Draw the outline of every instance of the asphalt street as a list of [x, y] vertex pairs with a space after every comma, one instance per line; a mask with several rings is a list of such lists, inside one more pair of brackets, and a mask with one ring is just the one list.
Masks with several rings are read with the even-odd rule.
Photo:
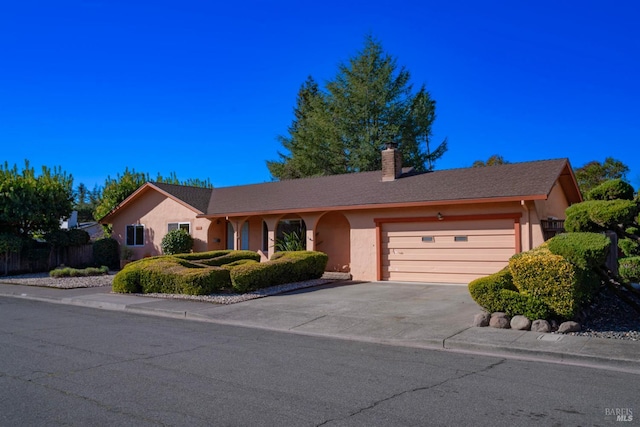
[[616, 413], [626, 412], [636, 424], [640, 418], [637, 394], [640, 375], [575, 366], [526, 361], [283, 333], [258, 329], [156, 317], [11, 298], [0, 298], [0, 425], [150, 425], [378, 426], [427, 425], [617, 425]]

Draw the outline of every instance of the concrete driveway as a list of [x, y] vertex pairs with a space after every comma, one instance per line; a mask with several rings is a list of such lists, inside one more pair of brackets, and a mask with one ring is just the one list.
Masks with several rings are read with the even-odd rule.
[[305, 289], [228, 306], [221, 306], [197, 311], [199, 315], [223, 323], [290, 331], [346, 338], [368, 338], [376, 342], [392, 341], [417, 342], [442, 346], [444, 340], [470, 327], [474, 315], [482, 310], [472, 299], [466, 286], [383, 282], [341, 282], [335, 284]]

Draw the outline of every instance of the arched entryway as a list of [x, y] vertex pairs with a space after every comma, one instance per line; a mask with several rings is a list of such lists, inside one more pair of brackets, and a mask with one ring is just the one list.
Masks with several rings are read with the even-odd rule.
[[350, 224], [344, 215], [338, 212], [331, 212], [322, 216], [317, 223], [315, 231], [315, 250], [326, 253], [329, 257], [326, 270], [329, 271], [350, 272]]
[[306, 247], [306, 233], [307, 229], [305, 221], [298, 216], [282, 217], [278, 223], [275, 235], [275, 251], [281, 250], [285, 247], [291, 247], [296, 239], [301, 247], [297, 248], [304, 250]]

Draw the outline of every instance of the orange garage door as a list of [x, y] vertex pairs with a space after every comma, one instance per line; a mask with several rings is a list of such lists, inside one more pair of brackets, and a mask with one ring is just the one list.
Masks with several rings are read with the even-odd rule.
[[382, 280], [398, 281], [466, 284], [476, 278], [497, 272], [507, 265], [509, 259], [515, 252], [514, 219], [496, 219], [494, 220], [444, 222], [414, 222], [386, 223], [382, 224], [381, 248]]

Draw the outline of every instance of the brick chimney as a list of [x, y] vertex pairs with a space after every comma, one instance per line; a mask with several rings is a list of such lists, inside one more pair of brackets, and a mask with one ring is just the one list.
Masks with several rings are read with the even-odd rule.
[[397, 144], [390, 142], [386, 144], [386, 148], [382, 152], [382, 181], [393, 181], [401, 176], [402, 172], [402, 156], [400, 150], [397, 149]]

